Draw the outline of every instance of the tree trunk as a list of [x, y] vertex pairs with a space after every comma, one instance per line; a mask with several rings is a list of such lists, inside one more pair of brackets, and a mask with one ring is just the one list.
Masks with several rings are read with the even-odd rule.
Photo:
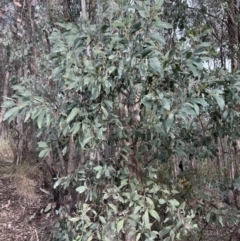
[[[240, 23], [239, 19], [240, 7], [240, 0], [234, 0], [236, 1], [231, 0], [233, 1], [228, 1], [228, 8], [229, 6], [228, 15], [228, 23], [227, 28], [228, 26], [229, 40], [229, 46], [231, 53], [231, 69], [233, 73], [237, 71], [239, 69], [240, 65], [240, 35], [239, 31]], [[238, 187], [234, 192], [234, 195], [237, 208], [240, 209], [240, 183]], [[236, 146], [234, 147], [235, 151], [235, 158], [238, 160], [238, 152], [240, 149], [240, 142], [238, 139]], [[238, 177], [240, 174], [240, 163], [238, 162], [237, 163], [235, 173]]]
[[77, 164], [75, 156], [76, 151], [75, 148], [75, 144], [73, 136], [71, 136], [69, 140], [69, 146], [68, 150], [69, 148], [68, 163], [68, 175], [73, 174], [77, 167]]
[[69, 19], [69, 7], [68, 0], [64, 0], [63, 3], [63, 15], [65, 19]]
[[[2, 93], [3, 97], [2, 101], [3, 103], [6, 99], [8, 95], [9, 89], [9, 78], [10, 76], [9, 71], [6, 71], [4, 81], [2, 87], [3, 87], [3, 91]], [[0, 134], [2, 137], [6, 137], [7, 135], [7, 125], [3, 122], [3, 118], [5, 114], [6, 110], [5, 108], [1, 108], [0, 115]]]
[[229, 46], [231, 53], [231, 67], [232, 72], [234, 72], [239, 68], [240, 64], [240, 53], [239, 48], [240, 50], [239, 39], [240, 35], [239, 33], [239, 29], [240, 25], [239, 20], [240, 0], [236, 0], [234, 1], [228, 1], [228, 8], [229, 6], [228, 15], [228, 22], [227, 26], [229, 35]]

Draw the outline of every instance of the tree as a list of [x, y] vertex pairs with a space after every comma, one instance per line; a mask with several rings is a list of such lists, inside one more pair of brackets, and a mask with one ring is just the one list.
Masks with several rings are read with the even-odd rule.
[[[165, 45], [164, 32], [172, 29], [171, 24], [161, 21], [158, 14], [161, 10], [161, 0], [155, 4], [140, 3], [129, 5], [114, 2], [101, 14], [95, 15], [103, 22], [92, 24], [84, 18], [78, 25], [70, 23], [58, 23], [49, 38], [52, 44], [51, 59], [53, 71], [50, 81], [40, 83], [36, 89], [32, 89], [32, 80], [26, 80], [23, 85], [15, 85], [16, 96], [21, 102], [23, 106], [15, 106], [15, 102], [5, 102], [5, 106], [13, 105], [15, 107], [7, 111], [4, 119], [13, 117], [23, 109], [27, 114], [25, 119], [31, 118], [37, 125], [45, 141], [39, 141], [40, 157], [54, 156], [57, 154], [59, 158], [59, 171], [61, 177], [54, 186], [62, 185], [66, 188], [74, 188], [80, 195], [78, 199], [81, 215], [72, 221], [79, 224], [75, 230], [72, 225], [67, 235], [74, 239], [79, 231], [85, 237], [117, 238], [128, 240], [142, 236], [151, 238], [161, 235], [165, 235], [170, 232], [172, 238], [178, 235], [177, 226], [181, 223], [189, 222], [193, 217], [179, 217], [172, 222], [170, 228], [161, 223], [161, 229], [151, 230], [152, 222], [159, 222], [160, 217], [156, 209], [158, 205], [169, 206], [169, 215], [174, 215], [171, 211], [184, 208], [184, 202], [181, 206], [178, 201], [172, 198], [169, 191], [155, 179], [156, 169], [160, 162], [167, 161], [174, 155], [199, 155], [200, 148], [191, 153], [195, 145], [190, 138], [181, 134], [187, 129], [192, 137], [199, 127], [193, 124], [208, 116], [211, 109], [223, 111], [225, 104], [222, 96], [224, 92], [215, 85], [219, 82], [217, 72], [209, 73], [203, 68], [203, 62], [211, 53], [211, 43], [201, 42], [201, 37], [195, 36], [191, 46], [184, 45], [184, 40], [176, 41], [169, 52], [164, 51]], [[201, 146], [206, 146], [206, 137], [198, 140]], [[237, 80], [227, 88], [235, 88]], [[207, 150], [204, 156], [215, 155]], [[72, 172], [78, 165], [81, 169], [72, 174]], [[92, 201], [98, 205], [91, 206]], [[207, 81], [212, 78], [211, 85]], [[159, 204], [153, 202], [160, 199]], [[207, 134], [203, 128], [203, 134]], [[80, 160], [72, 164], [74, 160]], [[101, 216], [97, 217], [100, 211]]]
[[[38, 131], [40, 157], [45, 160], [54, 177], [59, 176], [53, 187], [66, 189], [61, 193], [70, 199], [69, 205], [61, 210], [70, 218], [59, 221], [59, 231], [56, 235], [56, 240], [78, 240], [82, 239], [111, 240], [150, 240], [157, 239], [172, 240], [198, 230], [193, 220], [195, 216], [193, 211], [184, 198], [185, 192], [178, 194], [182, 190], [174, 181], [174, 170], [170, 170], [167, 178], [160, 176], [159, 171], [162, 164], [173, 160], [197, 158], [202, 161], [218, 158], [218, 139], [230, 136], [230, 144], [240, 136], [236, 128], [239, 115], [235, 105], [239, 100], [239, 71], [229, 73], [222, 68], [206, 68], [207, 61], [212, 62], [218, 51], [211, 42], [214, 36], [205, 23], [196, 27], [195, 20], [204, 19], [212, 13], [204, 12], [205, 3], [189, 6], [185, 0], [174, 3], [160, 1], [129, 2], [127, 1], [105, 1], [102, 7], [100, 3], [81, 1], [81, 19], [73, 13], [76, 2], [64, 1], [62, 18], [52, 23], [53, 29], [51, 35], [45, 27], [39, 51], [32, 47], [30, 53], [38, 53], [26, 59], [26, 63], [33, 62], [35, 68], [20, 81], [13, 86], [14, 94], [11, 100], [5, 101], [2, 107], [7, 109], [4, 119], [13, 120], [23, 112], [25, 122], [32, 121]], [[198, 9], [198, 18], [191, 20], [190, 16], [193, 9]], [[71, 211], [77, 209], [78, 216], [71, 217]], [[53, 12], [51, 19], [59, 19]], [[208, 222], [214, 219], [208, 214]], [[216, 24], [216, 31], [222, 25]], [[220, 217], [216, 222], [221, 223]]]

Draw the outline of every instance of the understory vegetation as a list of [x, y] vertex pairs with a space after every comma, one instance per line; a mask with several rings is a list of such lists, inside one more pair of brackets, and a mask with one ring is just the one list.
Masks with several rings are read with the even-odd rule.
[[140, 1], [115, 0], [109, 1], [64, 1], [55, 3], [47, 1], [15, 1], [11, 4], [4, 0], [0, 9], [0, 18], [4, 19], [0, 26], [2, 58], [1, 75], [2, 79], [0, 123], [1, 133], [0, 143], [6, 143], [0, 149], [0, 159], [15, 161], [14, 177], [19, 186], [19, 194], [35, 203], [34, 190], [39, 185], [52, 193], [52, 198], [43, 213], [52, 210], [57, 217], [52, 239], [62, 241], [119, 240], [123, 241], [180, 240], [214, 240], [214, 232], [205, 233], [208, 227], [223, 228], [228, 227], [232, 231], [221, 234], [221, 240], [234, 240], [238, 235], [240, 200], [240, 173], [239, 152], [240, 148], [239, 109], [240, 98], [239, 43], [239, 18], [240, 5], [238, 1], [220, 1], [217, 7], [214, 1]]

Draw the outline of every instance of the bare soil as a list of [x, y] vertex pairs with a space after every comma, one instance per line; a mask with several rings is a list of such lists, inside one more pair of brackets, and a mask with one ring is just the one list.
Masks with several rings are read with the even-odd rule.
[[14, 177], [14, 167], [12, 163], [8, 162], [0, 161], [0, 241], [50, 241], [52, 238], [52, 232], [57, 218], [53, 210], [49, 210], [47, 213], [43, 211], [52, 198], [50, 193], [44, 193], [44, 189], [37, 185], [34, 186], [34, 193], [28, 193], [30, 197], [25, 197], [21, 195], [21, 190], [22, 186], [19, 187], [18, 179]]

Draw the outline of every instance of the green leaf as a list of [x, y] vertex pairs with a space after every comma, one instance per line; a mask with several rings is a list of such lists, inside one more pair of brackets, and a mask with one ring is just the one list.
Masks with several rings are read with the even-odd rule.
[[223, 119], [227, 119], [228, 115], [228, 110], [225, 110], [222, 116], [223, 116]]
[[180, 192], [174, 189], [170, 191], [172, 192], [170, 193], [174, 194], [178, 194]]
[[73, 120], [76, 115], [80, 113], [80, 109], [76, 107], [74, 107], [71, 112], [69, 116], [67, 118], [66, 122], [68, 123]]
[[57, 178], [57, 182], [56, 180], [53, 186], [54, 190], [55, 189], [61, 184], [62, 180], [60, 177], [58, 180]]
[[92, 93], [91, 97], [94, 101], [99, 95], [101, 90], [101, 85], [96, 86], [96, 84], [92, 89]]
[[99, 216], [99, 218], [102, 224], [105, 224], [106, 223], [106, 219], [102, 216]]
[[38, 143], [38, 147], [41, 148], [48, 148], [48, 146], [46, 142], [41, 141], [39, 142]]
[[107, 72], [110, 74], [114, 72], [116, 68], [115, 66], [111, 66], [107, 68]]
[[161, 34], [157, 33], [152, 33], [151, 35], [150, 33], [150, 38], [153, 40], [155, 40], [163, 44], [165, 44], [165, 40], [163, 36]]
[[192, 58], [191, 61], [198, 69], [198, 70], [202, 70], [203, 69], [203, 65], [201, 59], [199, 58]]
[[160, 217], [157, 212], [153, 209], [149, 209], [149, 214], [158, 221], [160, 222]]
[[61, 75], [64, 70], [64, 68], [62, 67], [58, 67], [54, 69], [53, 69], [51, 77], [54, 79], [56, 79], [60, 78]]
[[113, 108], [113, 102], [109, 100], [105, 100], [103, 101], [107, 107], [112, 108]]
[[3, 120], [4, 121], [10, 118], [11, 116], [16, 117], [19, 111], [19, 107], [14, 107], [10, 109], [5, 113]]
[[218, 220], [222, 227], [224, 227], [222, 216], [218, 216]]
[[181, 108], [180, 111], [181, 112], [183, 112], [190, 116], [195, 117], [196, 115], [196, 113], [194, 109], [190, 106], [185, 106]]
[[140, 30], [141, 26], [141, 22], [138, 22], [134, 24], [131, 29], [131, 34], [133, 34], [137, 31]]
[[174, 114], [172, 113], [170, 113], [167, 119], [163, 121], [163, 125], [165, 132], [169, 132], [169, 131], [173, 124], [174, 120]]
[[198, 116], [199, 114], [199, 108], [197, 104], [195, 103], [193, 103], [193, 106], [195, 111]]
[[173, 28], [172, 24], [166, 22], [160, 21], [162, 20], [157, 20], [153, 25], [153, 27], [159, 29], [159, 28], [162, 29], [172, 29]]
[[154, 203], [151, 198], [147, 197], [146, 196], [146, 200], [148, 204], [152, 207], [154, 207]]
[[75, 123], [71, 130], [71, 132], [73, 136], [77, 133], [79, 132], [81, 125], [79, 122], [77, 123]]
[[164, 0], [156, 0], [155, 2], [154, 9], [158, 10], [163, 4], [164, 2]]
[[160, 232], [160, 236], [162, 237], [169, 233], [172, 229], [174, 227], [171, 225], [166, 227]]
[[146, 209], [146, 210], [142, 217], [142, 221], [144, 222], [145, 226], [148, 226], [150, 222], [149, 223], [149, 218], [148, 209]]
[[164, 98], [162, 99], [163, 107], [163, 108], [169, 111], [171, 107], [170, 105], [170, 101], [168, 99]]
[[81, 220], [81, 217], [72, 217], [74, 218], [69, 218], [69, 221], [73, 222], [74, 223], [75, 223]]
[[12, 101], [6, 101], [0, 106], [3, 108], [9, 108], [17, 105], [16, 104], [15, 102], [11, 100]]
[[157, 57], [154, 57], [149, 59], [149, 63], [151, 68], [154, 72], [155, 73], [159, 73], [161, 76], [163, 73], [163, 69], [160, 62]]
[[99, 179], [101, 176], [103, 172], [101, 171], [103, 170], [100, 170], [97, 172], [96, 179]]
[[148, 48], [144, 48], [141, 54], [142, 59], [143, 58], [147, 56], [147, 55], [153, 51], [153, 47], [146, 47]]
[[198, 77], [199, 75], [199, 73], [196, 67], [192, 64], [188, 62], [187, 64], [186, 62], [186, 66], [192, 71], [194, 77]]
[[136, 214], [143, 208], [141, 206], [137, 206], [134, 208], [134, 212], [132, 213]]
[[223, 110], [225, 105], [225, 101], [224, 101], [223, 97], [217, 94], [213, 94], [212, 96], [214, 97], [217, 102], [219, 107], [220, 107], [221, 110]]
[[46, 149], [42, 150], [39, 154], [40, 159], [41, 158], [45, 157], [50, 153], [50, 149]]
[[183, 202], [179, 207], [180, 210], [184, 210], [186, 205], [186, 202]]
[[121, 233], [119, 232], [123, 230], [124, 220], [123, 218], [122, 220], [118, 221], [117, 226], [117, 233]]
[[77, 187], [76, 190], [77, 192], [81, 193], [85, 192], [88, 188], [85, 186], [79, 186], [81, 187]]
[[69, 129], [69, 125], [67, 123], [65, 124], [64, 125], [62, 129], [62, 135], [65, 136], [67, 135]]
[[206, 219], [207, 223], [209, 223], [211, 218], [211, 212], [210, 212], [206, 215]]
[[113, 210], [116, 215], [118, 211], [117, 209], [117, 206], [112, 203], [108, 203], [108, 206]]
[[27, 120], [31, 117], [31, 112], [29, 112], [31, 111], [27, 112], [24, 120], [24, 123], [28, 121]]
[[34, 121], [36, 118], [37, 118], [41, 111], [42, 110], [38, 108], [34, 108], [32, 111], [31, 116]]
[[175, 199], [172, 199], [167, 202], [171, 205], [170, 206], [176, 207], [179, 206], [179, 202]]
[[105, 109], [102, 105], [101, 108], [103, 112], [104, 117], [107, 118], [108, 116], [108, 111], [106, 109], [106, 107]]
[[202, 98], [192, 98], [191, 101], [199, 104], [203, 106], [203, 107], [207, 107], [208, 105], [208, 103]]
[[192, 56], [192, 52], [190, 50], [188, 53], [187, 51], [186, 58], [187, 59], [188, 59]]
[[45, 110], [42, 110], [39, 115], [37, 119], [37, 124], [39, 129], [42, 127], [44, 118], [45, 116]]
[[86, 146], [85, 145], [93, 138], [90, 136], [89, 136], [85, 138], [84, 139], [81, 144], [81, 146], [82, 148]]
[[112, 24], [112, 26], [119, 28], [124, 28], [125, 26], [125, 24], [121, 21], [117, 19], [118, 20], [115, 20]]
[[93, 168], [93, 169], [98, 172], [99, 171], [103, 169], [103, 167], [99, 165]]
[[47, 127], [49, 127], [51, 122], [51, 115], [48, 113], [46, 113], [46, 123]]
[[162, 189], [161, 191], [166, 194], [170, 194], [169, 190], [167, 189]]
[[159, 199], [159, 204], [163, 205], [164, 204], [167, 202], [163, 199]]
[[138, 10], [139, 14], [142, 18], [147, 18], [148, 17], [148, 13], [146, 11], [142, 10]]

